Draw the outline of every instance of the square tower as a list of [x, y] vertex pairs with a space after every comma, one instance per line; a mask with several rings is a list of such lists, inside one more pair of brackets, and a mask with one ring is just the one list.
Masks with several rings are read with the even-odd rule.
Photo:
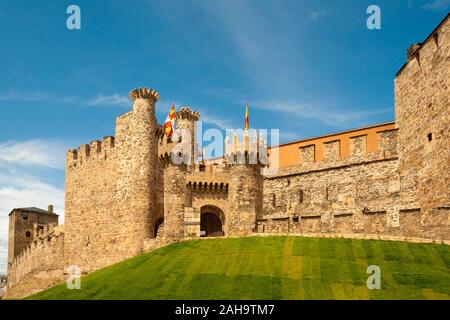
[[8, 270], [11, 265], [15, 257], [19, 255], [30, 243], [36, 239], [40, 230], [44, 230], [46, 225], [50, 225], [57, 226], [59, 215], [53, 212], [53, 206], [49, 205], [47, 210], [34, 207], [24, 208], [14, 208], [9, 214], [9, 226], [8, 249]]

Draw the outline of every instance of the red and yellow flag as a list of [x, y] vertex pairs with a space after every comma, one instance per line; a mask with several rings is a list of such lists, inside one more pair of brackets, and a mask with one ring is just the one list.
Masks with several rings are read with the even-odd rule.
[[249, 128], [249, 119], [248, 108], [248, 104], [247, 102], [246, 107], [245, 123], [245, 130], [248, 130]]
[[175, 112], [175, 108], [173, 104], [163, 126], [163, 128], [164, 132], [167, 138], [171, 138], [172, 135], [175, 129], [175, 119], [176, 117]]

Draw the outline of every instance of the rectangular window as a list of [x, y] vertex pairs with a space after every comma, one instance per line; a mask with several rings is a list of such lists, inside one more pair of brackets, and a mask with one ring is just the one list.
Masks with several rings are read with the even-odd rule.
[[299, 190], [299, 202], [301, 205], [304, 201], [304, 194], [303, 190]]

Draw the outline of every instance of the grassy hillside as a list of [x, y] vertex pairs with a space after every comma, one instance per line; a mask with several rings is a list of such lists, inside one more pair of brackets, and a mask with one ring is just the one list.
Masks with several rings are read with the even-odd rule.
[[[88, 275], [82, 279], [80, 290], [68, 290], [64, 284], [34, 295], [30, 299], [450, 299], [450, 246], [364, 240], [328, 239], [284, 237], [252, 237], [245, 238], [198, 240], [175, 244], [128, 260]], [[368, 290], [366, 284], [368, 276], [365, 269], [370, 265], [378, 265], [381, 269], [381, 290]]]

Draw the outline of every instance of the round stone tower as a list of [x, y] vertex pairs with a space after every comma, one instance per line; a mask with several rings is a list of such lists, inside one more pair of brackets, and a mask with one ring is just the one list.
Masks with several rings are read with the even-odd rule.
[[133, 103], [131, 127], [132, 125], [131, 154], [132, 161], [131, 170], [132, 182], [131, 187], [130, 223], [134, 225], [133, 232], [130, 236], [137, 247], [137, 251], [142, 250], [143, 243], [143, 239], [152, 237], [152, 231], [153, 221], [155, 217], [157, 204], [155, 191], [158, 159], [158, 143], [157, 132], [159, 128], [155, 115], [155, 105], [160, 95], [154, 90], [146, 88], [139, 88], [131, 91], [129, 95]]
[[173, 157], [183, 157], [183, 151], [176, 151], [177, 155], [172, 151], [165, 151], [170, 149], [176, 144], [173, 143], [161, 148], [159, 156], [164, 172], [164, 233], [166, 241], [171, 242], [178, 241], [184, 237], [184, 211], [187, 204], [188, 196], [186, 185], [187, 165], [185, 160], [178, 164], [177, 161], [173, 161]]
[[195, 111], [188, 107], [182, 107], [176, 114], [176, 125], [177, 129], [186, 130], [188, 137], [190, 141], [185, 143], [189, 143], [189, 159], [187, 164], [189, 168], [193, 168], [192, 167], [196, 162], [198, 155], [198, 151], [196, 145], [196, 123], [200, 118], [199, 112]]
[[248, 131], [244, 131], [244, 142], [239, 143], [237, 135], [233, 136], [231, 146], [229, 138], [226, 141], [226, 161], [229, 168], [229, 193], [228, 197], [230, 217], [229, 231], [229, 235], [248, 235], [256, 230], [256, 220], [262, 213], [263, 179], [261, 173], [264, 163], [261, 159], [266, 159], [267, 150], [262, 142], [258, 141], [257, 132], [252, 140]]

